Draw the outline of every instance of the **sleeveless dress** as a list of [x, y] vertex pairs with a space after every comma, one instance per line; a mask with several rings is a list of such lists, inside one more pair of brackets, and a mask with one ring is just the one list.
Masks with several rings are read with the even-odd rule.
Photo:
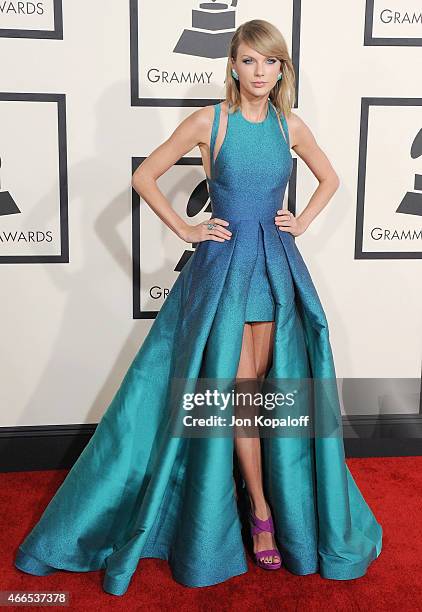
[[[318, 573], [326, 579], [347, 580], [363, 576], [382, 548], [382, 529], [359, 490], [345, 462], [341, 415], [327, 319], [312, 280], [291, 233], [280, 231], [273, 220], [281, 204], [292, 167], [292, 157], [273, 106], [269, 102], [265, 121], [255, 124], [246, 120], [239, 111], [229, 114], [225, 137], [214, 164], [213, 155], [221, 108], [216, 104], [210, 145], [211, 171], [208, 184], [213, 216], [229, 220], [232, 238], [223, 242], [208, 240], [200, 242], [180, 273], [92, 437], [33, 528], [18, 547], [15, 567], [33, 575], [46, 575], [62, 570], [81, 572], [104, 569], [103, 590], [114, 595], [124, 595], [142, 557], [167, 559], [175, 581], [191, 587], [209, 586], [249, 571], [241, 529], [249, 530], [242, 511], [248, 495], [241, 476], [237, 496], [232, 478], [236, 463], [233, 436], [217, 431], [217, 435], [178, 435], [171, 410], [191, 383], [202, 379], [233, 382], [237, 374], [245, 320], [274, 320], [273, 362], [263, 385], [286, 380], [313, 382], [313, 393], [301, 395], [300, 410], [308, 409], [317, 435], [270, 435], [271, 429], [261, 437], [264, 491], [271, 509], [284, 570], [299, 575]], [[288, 138], [287, 121], [281, 116], [281, 123]], [[178, 389], [173, 381], [183, 381]]]
[[[221, 114], [221, 103], [216, 105], [210, 145], [211, 175], [207, 180], [214, 216], [235, 220], [263, 219], [273, 223], [276, 212], [282, 205], [284, 193], [293, 166], [286, 120], [282, 115], [282, 130], [273, 104], [268, 102], [266, 118], [260, 122], [252, 122], [244, 118], [239, 108], [235, 113], [228, 113], [226, 130], [223, 142], [214, 161], [214, 152]], [[266, 266], [262, 228], [259, 232], [256, 257], [253, 267], [246, 303], [245, 321], [275, 321], [275, 304]], [[247, 147], [239, 148], [238, 142], [250, 143]]]

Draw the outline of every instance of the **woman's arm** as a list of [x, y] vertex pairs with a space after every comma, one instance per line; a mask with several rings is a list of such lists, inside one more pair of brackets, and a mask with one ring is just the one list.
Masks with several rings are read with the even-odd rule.
[[[219, 225], [214, 230], [208, 230], [203, 223], [193, 226], [187, 223], [178, 215], [157, 185], [157, 179], [187, 153], [200, 143], [209, 141], [214, 110], [212, 106], [206, 106], [194, 112], [182, 121], [167, 140], [157, 148], [141, 163], [132, 176], [132, 186], [164, 223], [180, 237], [187, 242], [199, 242], [205, 240], [223, 241], [230, 238], [231, 232]], [[224, 225], [229, 223], [221, 219], [213, 219], [213, 221]]]
[[285, 212], [281, 211], [281, 215], [276, 217], [276, 223], [282, 231], [290, 231], [295, 235], [299, 235], [305, 231], [312, 221], [327, 204], [339, 186], [339, 179], [327, 157], [317, 143], [311, 131], [304, 121], [292, 111], [287, 120], [291, 147], [302, 160], [306, 163], [317, 179], [319, 183], [308, 204], [298, 217], [289, 219]]

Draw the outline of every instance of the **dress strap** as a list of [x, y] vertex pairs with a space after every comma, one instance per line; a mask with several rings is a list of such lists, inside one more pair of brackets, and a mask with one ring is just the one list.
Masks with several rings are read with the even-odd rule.
[[211, 172], [211, 176], [213, 176], [214, 156], [214, 149], [220, 121], [221, 102], [214, 105], [214, 117], [213, 121], [212, 128], [210, 143], [210, 158]]
[[284, 132], [286, 139], [287, 143], [290, 149], [290, 143], [289, 132], [287, 122], [284, 113], [281, 113], [281, 119], [284, 130]]
[[[273, 103], [269, 99], [269, 103], [272, 107], [276, 116], [279, 126], [279, 128], [282, 133], [283, 137], [287, 144], [290, 150], [290, 142], [289, 133], [288, 129], [287, 122], [283, 113], [282, 112], [278, 113]], [[281, 123], [280, 120], [280, 116], [281, 118]]]

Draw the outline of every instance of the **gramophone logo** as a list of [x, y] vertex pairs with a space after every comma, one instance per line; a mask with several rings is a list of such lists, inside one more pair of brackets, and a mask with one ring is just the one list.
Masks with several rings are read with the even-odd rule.
[[41, 2], [34, 1], [4, 0], [0, 0], [0, 37], [19, 38], [56, 39], [63, 39], [62, 0], [44, 0]]
[[67, 263], [69, 259], [67, 177], [65, 103], [65, 94], [16, 93], [0, 92], [0, 264], [29, 263]]
[[[167, 3], [165, 16], [163, 20], [163, 4], [150, 2], [146, 0], [131, 0], [130, 8], [131, 46], [131, 102], [133, 106], [201, 106], [214, 103], [221, 97], [229, 46], [235, 31], [239, 24], [238, 13], [238, 0], [211, 0], [203, 2], [199, 0], [186, 0], [182, 3]], [[300, 0], [280, 0], [275, 5], [272, 0], [262, 0], [262, 10], [275, 10], [276, 19], [280, 15], [280, 25], [287, 40], [292, 39], [292, 57], [298, 59]], [[243, 7], [242, 16], [243, 22], [256, 17], [255, 3], [247, 3], [250, 12]], [[293, 32], [293, 22], [297, 26]]]
[[355, 259], [365, 259], [422, 258], [422, 99], [418, 98], [387, 99], [379, 98], [363, 98], [362, 103], [359, 163]]
[[192, 9], [192, 22], [191, 27], [184, 30], [173, 51], [176, 53], [181, 53], [196, 56], [211, 58], [217, 58], [226, 57], [230, 42], [236, 28], [235, 13], [235, 8], [237, 5], [237, 0], [232, 0], [231, 4], [213, 1], [200, 3], [199, 7]]
[[[16, 257], [9, 255], [2, 255], [6, 253], [31, 250], [33, 253], [38, 247], [44, 250], [44, 245], [51, 243], [57, 239], [55, 232], [50, 229], [24, 229], [25, 224], [17, 223], [13, 223], [14, 216], [23, 214], [11, 192], [7, 189], [3, 189], [1, 178], [2, 159], [0, 157], [0, 257], [0, 261], [8, 263], [15, 263], [19, 261]], [[23, 256], [23, 260], [28, 263], [29, 261], [28, 256]]]
[[[42, 232], [44, 231], [22, 231], [21, 229], [7, 228], [6, 223], [2, 223], [0, 218], [0, 244], [6, 245], [33, 242], [38, 243], [42, 241], [51, 242], [52, 240], [52, 232], [50, 231]], [[1, 173], [0, 175], [0, 217], [8, 215], [14, 215], [22, 212], [21, 211], [15, 201], [11, 194], [8, 190], [3, 190], [1, 186]], [[0, 157], [0, 173], [1, 169], [2, 161]]]
[[420, 0], [394, 0], [387, 2], [384, 0], [366, 0], [365, 30], [364, 45], [395, 46], [422, 46], [422, 5]]
[[[397, 210], [398, 213], [416, 215], [422, 218], [422, 174], [415, 174], [414, 179], [414, 191], [407, 191], [402, 200]], [[412, 159], [417, 159], [422, 156], [422, 127], [415, 137], [411, 147], [410, 154]]]

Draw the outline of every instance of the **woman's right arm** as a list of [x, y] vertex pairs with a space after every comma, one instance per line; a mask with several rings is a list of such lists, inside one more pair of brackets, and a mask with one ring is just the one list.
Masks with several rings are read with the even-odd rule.
[[187, 153], [200, 144], [209, 140], [214, 109], [211, 105], [197, 110], [182, 121], [167, 140], [158, 147], [141, 163], [132, 176], [132, 186], [162, 221], [182, 239], [191, 244], [205, 240], [214, 240], [222, 242], [231, 237], [231, 232], [222, 226], [229, 224], [225, 220], [213, 218], [213, 222], [218, 224], [216, 228], [209, 231], [203, 223], [193, 226], [187, 223], [178, 215], [157, 185], [157, 179]]

